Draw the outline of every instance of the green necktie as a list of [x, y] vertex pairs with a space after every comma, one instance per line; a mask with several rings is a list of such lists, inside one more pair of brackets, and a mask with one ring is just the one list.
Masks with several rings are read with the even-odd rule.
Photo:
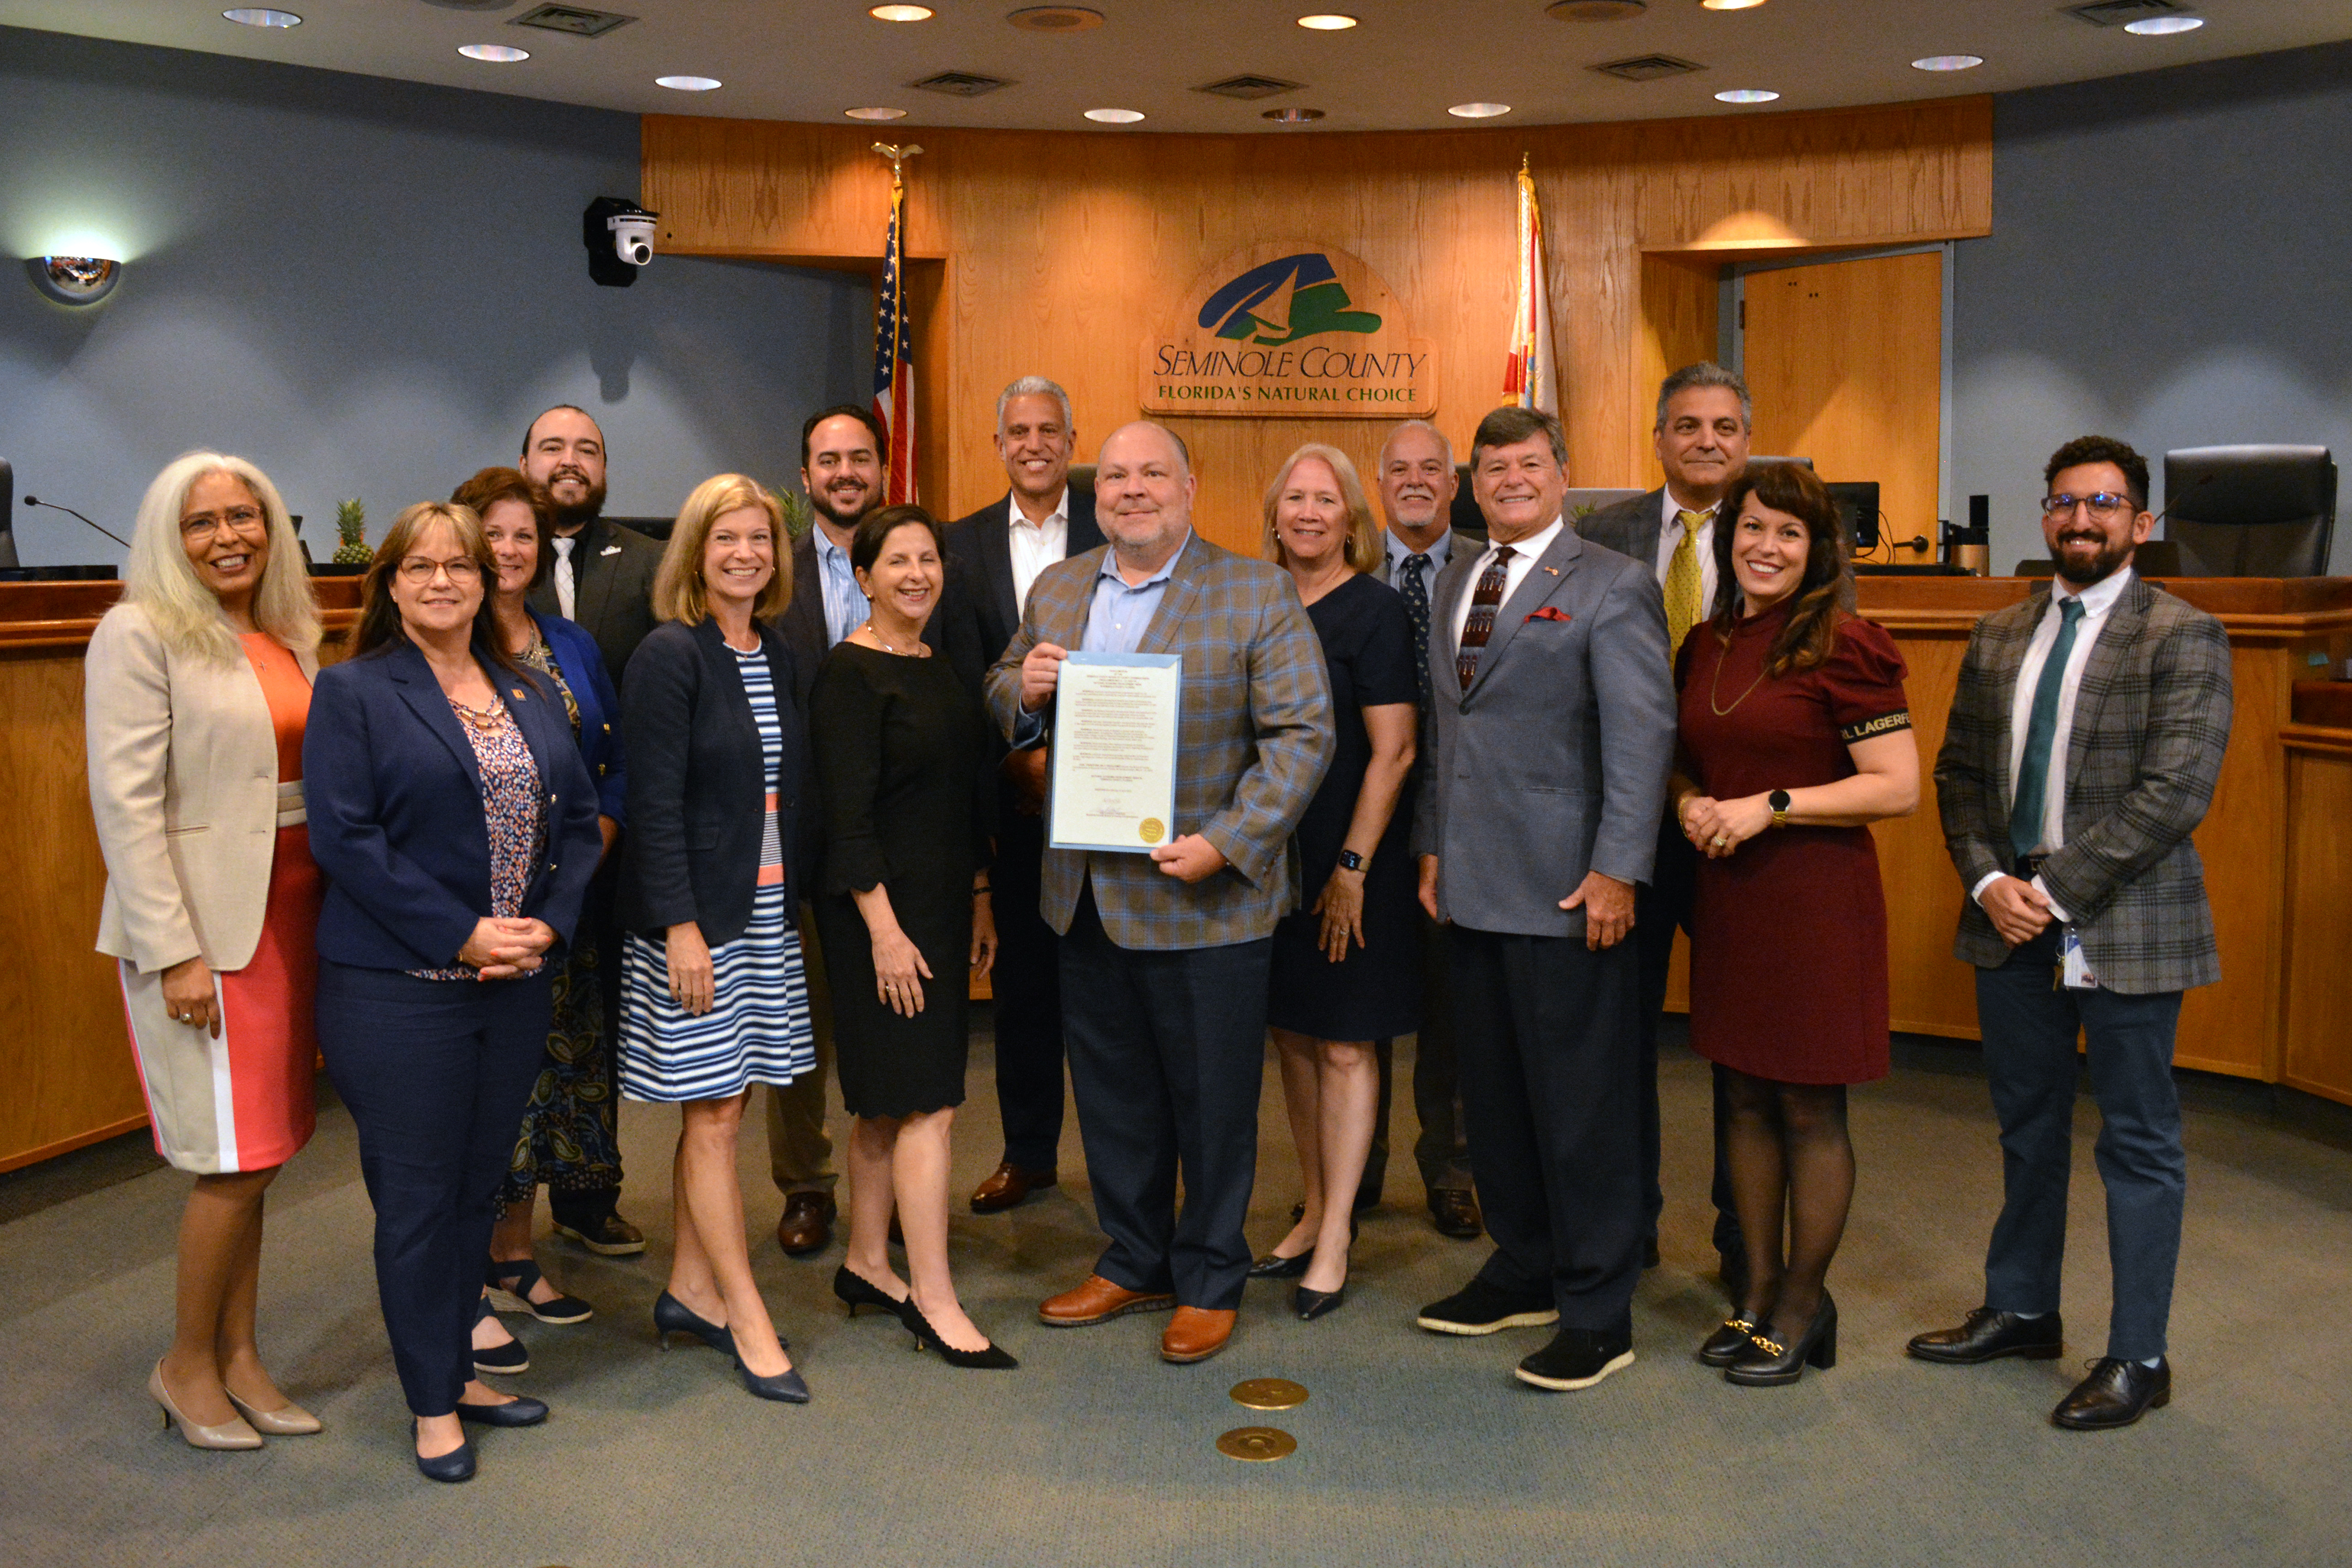
[[1668, 623], [1670, 660], [1677, 653], [1691, 627], [1703, 618], [1701, 567], [1697, 557], [1696, 532], [1707, 521], [1707, 512], [1682, 510], [1676, 514], [1684, 531], [1671, 558], [1664, 587], [1664, 605]]
[[2080, 597], [2067, 597], [2059, 604], [2063, 623], [2038, 678], [2010, 818], [2010, 837], [2014, 853], [2021, 858], [2035, 849], [2042, 841], [2047, 784], [2064, 674], [2084, 614]]

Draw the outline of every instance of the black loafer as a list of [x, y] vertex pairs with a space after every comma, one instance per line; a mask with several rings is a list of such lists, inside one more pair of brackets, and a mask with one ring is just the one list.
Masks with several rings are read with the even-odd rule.
[[459, 1402], [456, 1406], [456, 1413], [462, 1422], [498, 1427], [519, 1427], [541, 1424], [547, 1419], [551, 1409], [544, 1402], [527, 1396], [519, 1396], [508, 1402], [491, 1405], [477, 1405]]
[[1940, 1363], [1970, 1365], [2011, 1356], [2037, 1360], [2056, 1359], [2063, 1352], [2063, 1320], [2055, 1311], [2027, 1319], [2008, 1311], [1981, 1307], [1969, 1312], [1963, 1325], [1917, 1335], [1908, 1342], [1906, 1352], [1913, 1357]]
[[1702, 1345], [1696, 1353], [1696, 1358], [1702, 1364], [1719, 1369], [1729, 1367], [1748, 1351], [1751, 1337], [1762, 1326], [1760, 1321], [1735, 1315], [1717, 1329]]
[[1570, 1328], [1560, 1330], [1549, 1345], [1520, 1361], [1514, 1373], [1521, 1382], [1550, 1391], [1572, 1391], [1591, 1386], [1613, 1373], [1632, 1364], [1635, 1358], [1630, 1343], [1630, 1334], [1623, 1331], [1604, 1332]]
[[2053, 1411], [2051, 1419], [2055, 1426], [2076, 1430], [2105, 1430], [2128, 1426], [2137, 1421], [2147, 1410], [2168, 1405], [2172, 1388], [2168, 1361], [2161, 1358], [2153, 1369], [2128, 1359], [2101, 1358], [2090, 1363], [2092, 1372]]
[[1475, 1194], [1467, 1189], [1431, 1189], [1427, 1198], [1427, 1206], [1433, 1226], [1441, 1235], [1456, 1239], [1473, 1239], [1484, 1234], [1483, 1219]]

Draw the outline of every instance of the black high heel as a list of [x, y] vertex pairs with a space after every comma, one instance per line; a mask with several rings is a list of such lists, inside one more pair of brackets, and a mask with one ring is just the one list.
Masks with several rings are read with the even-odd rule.
[[1312, 1261], [1313, 1251], [1312, 1247], [1296, 1257], [1285, 1258], [1271, 1252], [1256, 1259], [1248, 1269], [1246, 1277], [1250, 1279], [1296, 1279], [1304, 1275]]
[[738, 1355], [735, 1366], [747, 1391], [762, 1399], [799, 1405], [808, 1404], [811, 1399], [810, 1390], [797, 1368], [789, 1368], [782, 1373], [765, 1376], [754, 1374]]
[[848, 1316], [854, 1319], [861, 1307], [872, 1307], [894, 1316], [901, 1316], [906, 1299], [895, 1298], [844, 1265], [837, 1268], [832, 1285], [833, 1293], [846, 1308]]
[[958, 1368], [992, 1370], [1018, 1368], [1019, 1361], [992, 1342], [980, 1351], [961, 1351], [948, 1345], [915, 1303], [910, 1292], [906, 1300], [898, 1305], [901, 1321], [915, 1338], [918, 1349], [928, 1347], [935, 1351], [950, 1364]]
[[1294, 1288], [1293, 1305], [1299, 1321], [1311, 1321], [1334, 1310], [1343, 1304], [1347, 1292], [1347, 1286], [1344, 1280], [1338, 1289], [1328, 1292], [1314, 1290], [1301, 1284]]
[[1712, 1333], [1696, 1352], [1696, 1358], [1702, 1364], [1719, 1369], [1732, 1366], [1751, 1345], [1751, 1337], [1762, 1325], [1762, 1321], [1736, 1316], [1727, 1320]]
[[1807, 1365], [1825, 1371], [1835, 1366], [1838, 1315], [1834, 1300], [1824, 1291], [1821, 1304], [1803, 1335], [1784, 1344], [1769, 1338], [1769, 1324], [1751, 1336], [1748, 1352], [1724, 1371], [1726, 1381], [1745, 1386], [1775, 1386], [1797, 1383]]
[[688, 1333], [731, 1358], [737, 1352], [730, 1328], [709, 1322], [684, 1305], [665, 1289], [656, 1298], [652, 1314], [659, 1348], [666, 1352], [668, 1348], [670, 1336], [675, 1333]]

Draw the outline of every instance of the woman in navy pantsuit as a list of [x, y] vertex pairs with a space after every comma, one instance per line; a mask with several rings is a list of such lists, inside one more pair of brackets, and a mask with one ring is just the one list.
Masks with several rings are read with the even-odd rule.
[[303, 752], [312, 853], [328, 884], [319, 927], [318, 1034], [330, 1072], [359, 1130], [362, 1175], [376, 1208], [375, 1258], [381, 1301], [403, 1389], [415, 1416], [417, 1467], [435, 1480], [463, 1480], [475, 1461], [460, 1421], [515, 1426], [544, 1419], [544, 1404], [498, 1395], [473, 1379], [469, 1340], [498, 1189], [544, 1044], [551, 1009], [544, 969], [570, 937], [600, 850], [596, 794], [553, 689], [504, 650], [486, 599], [495, 569], [477, 516], [461, 506], [425, 502], [400, 514], [368, 571], [352, 658], [320, 673]]

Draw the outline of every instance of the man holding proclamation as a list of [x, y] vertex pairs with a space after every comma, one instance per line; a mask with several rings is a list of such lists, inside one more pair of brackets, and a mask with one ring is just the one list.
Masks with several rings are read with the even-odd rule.
[[[1136, 852], [1059, 847], [1051, 801], [1039, 911], [1059, 935], [1064, 1026], [1074, 1094], [1098, 1220], [1109, 1241], [1089, 1279], [1041, 1304], [1041, 1321], [1055, 1327], [1098, 1323], [1131, 1311], [1176, 1309], [1160, 1343], [1164, 1361], [1192, 1363], [1216, 1354], [1230, 1340], [1251, 1257], [1243, 1226], [1254, 1180], [1272, 930], [1294, 902], [1289, 838], [1328, 765], [1336, 733], [1320, 642], [1285, 572], [1202, 540], [1190, 527], [1196, 485], [1183, 445], [1167, 427], [1139, 421], [1112, 433], [1098, 454], [1097, 515], [1109, 543], [1044, 569], [1031, 588], [1019, 628], [987, 678], [990, 710], [1016, 745], [1035, 744], [1051, 731], [1065, 663], [1072, 654], [1178, 658], [1179, 732], [1172, 742], [1172, 821], [1142, 823]], [[1054, 791], [1082, 795], [1090, 783], [1068, 755], [1056, 755]], [[1186, 1200], [1174, 1206], [1180, 1169]]]
[[2046, 466], [2042, 529], [2057, 574], [2050, 590], [1979, 620], [1966, 652], [1935, 776], [1947, 846], [1967, 891], [1954, 955], [1975, 967], [1984, 1060], [2004, 1152], [2004, 1204], [1988, 1247], [1984, 1303], [1957, 1327], [1914, 1337], [1909, 1353], [1934, 1362], [1969, 1365], [2006, 1356], [2054, 1360], [2063, 1350], [2060, 1301], [2076, 1079], [2086, 1064], [2103, 1122], [2095, 1154], [2105, 1190], [2114, 1296], [2105, 1353], [2051, 1415], [2058, 1426], [2087, 1430], [2126, 1426], [2171, 1396], [2166, 1337], [2183, 1218], [2185, 1162], [2172, 1058], [2183, 990], [2219, 980], [2218, 949], [2193, 832], [2211, 802], [2229, 735], [2233, 695], [2228, 636], [2218, 619], [2136, 578], [2131, 559], [2151, 531], [2146, 460], [2122, 442], [2089, 436], [2063, 446]]
[[1638, 956], [1633, 942], [1636, 886], [1650, 876], [1678, 723], [1659, 586], [1646, 564], [1581, 540], [1563, 519], [1567, 447], [1556, 419], [1509, 405], [1482, 419], [1471, 447], [1474, 493], [1490, 531], [1487, 549], [1458, 552], [1436, 583], [1430, 644], [1435, 761], [1426, 775], [1414, 825], [1423, 906], [1432, 918], [1448, 923], [1458, 1064], [1472, 1164], [1495, 1254], [1465, 1289], [1422, 1310], [1421, 1328], [1465, 1336], [1558, 1322], [1553, 1341], [1518, 1363], [1519, 1379], [1549, 1391], [1585, 1388], [1633, 1362], [1630, 1300], [1642, 1264], [1645, 1225], [1640, 1130]]

